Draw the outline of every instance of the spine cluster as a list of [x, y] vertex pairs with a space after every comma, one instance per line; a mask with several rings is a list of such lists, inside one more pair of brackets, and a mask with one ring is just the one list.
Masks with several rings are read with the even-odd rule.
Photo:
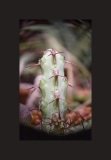
[[[39, 87], [41, 91], [42, 97], [41, 104], [41, 108], [40, 106], [43, 116], [43, 123], [46, 130], [48, 130], [49, 129], [45, 126], [49, 126], [44, 123], [48, 120], [50, 120], [54, 122], [52, 125], [54, 129], [57, 128], [61, 128], [61, 125], [64, 118], [64, 113], [65, 113], [67, 109], [66, 104], [66, 97], [67, 85], [68, 85], [65, 77], [64, 76], [64, 68], [65, 60], [63, 56], [58, 52], [57, 51], [52, 49], [49, 49], [45, 51], [43, 56], [40, 60], [41, 70], [42, 68], [43, 77], [40, 82], [40, 86]], [[49, 127], [50, 129], [50, 126]]]

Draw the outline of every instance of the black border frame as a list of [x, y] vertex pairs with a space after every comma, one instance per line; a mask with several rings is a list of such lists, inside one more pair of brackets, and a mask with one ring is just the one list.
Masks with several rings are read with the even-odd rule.
[[[28, 1], [20, 4], [14, 1], [12, 6], [11, 1], [1, 5], [2, 9], [1, 15], [3, 16], [1, 26], [1, 52], [2, 56], [1, 61], [1, 69], [3, 69], [1, 72], [1, 103], [1, 116], [3, 124], [2, 123], [1, 136], [2, 140], [1, 142], [2, 146], [2, 150], [1, 154], [5, 160], [7, 155], [10, 159], [21, 159], [19, 158], [25, 159], [36, 158], [40, 157], [55, 158], [71, 158], [69, 157], [76, 158], [86, 159], [93, 158], [105, 159], [106, 157], [110, 157], [110, 150], [108, 144], [110, 141], [110, 104], [110, 91], [108, 94], [108, 90], [110, 85], [110, 60], [109, 56], [110, 38], [110, 26], [109, 22], [110, 20], [109, 16], [110, 12], [110, 4], [103, 3], [103, 1], [94, 3], [88, 2], [82, 4], [82, 2], [74, 3], [68, 2], [68, 5], [62, 2], [62, 5], [59, 1], [59, 4], [55, 1], [51, 7], [51, 2], [46, 4], [42, 2], [41, 8], [39, 3], [38, 7], [38, 0], [35, 4], [31, 2], [31, 6]], [[73, 19], [77, 18], [88, 19], [92, 19], [93, 25], [93, 42], [92, 46], [93, 54], [93, 93], [93, 107], [94, 105], [93, 113], [93, 140], [91, 141], [31, 141], [19, 141], [18, 114], [18, 79], [19, 81], [18, 72], [18, 41], [19, 43], [18, 34], [18, 20], [24, 18], [32, 18], [30, 17], [36, 18], [40, 17], [41, 19], [45, 17], [49, 19], [54, 18], [58, 19], [59, 18]]]

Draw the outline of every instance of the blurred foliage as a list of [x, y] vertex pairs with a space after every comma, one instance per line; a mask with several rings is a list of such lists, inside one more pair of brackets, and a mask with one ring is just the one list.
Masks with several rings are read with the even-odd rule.
[[20, 23], [20, 50], [24, 51], [29, 50], [33, 51], [38, 50], [43, 50], [47, 48], [44, 38], [44, 33], [46, 33], [50, 34], [58, 39], [59, 42], [68, 50], [73, 54], [89, 69], [91, 69], [91, 61], [92, 59], [91, 54], [92, 56], [91, 50], [92, 34], [91, 21], [89, 20], [61, 20], [57, 21], [47, 20], [25, 20], [21, 20]]
[[[76, 60], [75, 63], [76, 68], [72, 74], [74, 74], [74, 82], [76, 78], [76, 86], [78, 86], [81, 88], [77, 88], [76, 92], [74, 92], [74, 95], [70, 95], [73, 97], [73, 102], [70, 106], [74, 109], [82, 104], [83, 104], [88, 101], [90, 105], [92, 101], [91, 92], [91, 82], [90, 75], [91, 77], [92, 49], [92, 27], [91, 20], [76, 20], [70, 19], [72, 20], [56, 20], [58, 21], [52, 20], [20, 20], [20, 41], [19, 45], [20, 53], [20, 58], [25, 52], [27, 57], [27, 53], [33, 53], [36, 55], [33, 61], [30, 57], [31, 60], [28, 59], [26, 64], [24, 65], [34, 62], [32, 63], [37, 63], [39, 58], [42, 56], [41, 51], [42, 51], [46, 50], [49, 46], [47, 44], [47, 40], [48, 40], [46, 35], [49, 35], [49, 39], [51, 35], [52, 40], [57, 40], [57, 42], [73, 55], [72, 58], [76, 56], [77, 62]], [[39, 67], [35, 68], [29, 68], [24, 70], [22, 75], [21, 78], [21, 82], [29, 83], [33, 84], [34, 80], [34, 79], [37, 75], [41, 74]], [[72, 127], [72, 131], [76, 131], [82, 129], [83, 129], [81, 125], [79, 125], [75, 127]], [[91, 124], [92, 126], [92, 122], [90, 119], [90, 123], [88, 122], [84, 122], [86, 126], [90, 128]], [[26, 118], [26, 125], [31, 126], [30, 122]], [[87, 93], [84, 89], [83, 91], [84, 86], [87, 88], [89, 92]], [[57, 45], [56, 41], [52, 42], [52, 44], [55, 43], [55, 47]], [[77, 63], [78, 65], [76, 66], [76, 61]], [[52, 37], [56, 38], [54, 39]], [[87, 86], [88, 86], [89, 84], [89, 88]]]

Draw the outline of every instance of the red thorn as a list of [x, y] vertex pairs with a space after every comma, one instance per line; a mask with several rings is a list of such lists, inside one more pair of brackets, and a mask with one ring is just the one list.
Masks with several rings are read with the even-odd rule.
[[49, 54], [48, 56], [52, 55], [53, 54]]
[[49, 55], [55, 56], [56, 54], [60, 54], [58, 53], [52, 53], [47, 56], [51, 56]]
[[31, 87], [30, 90], [33, 89], [31, 92], [31, 94], [38, 88], [35, 87]]
[[49, 51], [52, 52], [47, 56], [51, 56], [49, 55], [55, 56], [57, 54], [64, 53], [62, 52], [56, 51], [56, 50], [52, 48], [53, 49]]
[[51, 76], [49, 79], [53, 78], [55, 76]]
[[36, 87], [31, 87], [26, 89], [29, 90], [33, 88], [34, 88]]
[[54, 101], [49, 102], [49, 104], [55, 101], [57, 99], [52, 100]]
[[68, 84], [68, 85], [68, 86], [72, 87], [74, 86], [69, 83]]
[[64, 76], [58, 75], [58, 76], [62, 77], [66, 77]]
[[58, 78], [58, 76], [62, 77], [66, 77], [64, 76], [59, 75], [55, 75], [53, 76], [52, 76], [48, 79], [50, 79], [57, 76]]
[[25, 68], [29, 68], [33, 67], [40, 66], [40, 63], [36, 63], [38, 64], [32, 64], [25, 67]]

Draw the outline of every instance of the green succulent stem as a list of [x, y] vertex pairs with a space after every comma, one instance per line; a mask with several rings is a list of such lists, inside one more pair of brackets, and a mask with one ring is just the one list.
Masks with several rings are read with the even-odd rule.
[[[63, 119], [64, 117], [64, 113], [65, 113], [67, 109], [66, 104], [66, 98], [67, 82], [64, 78], [64, 66], [65, 62], [64, 57], [60, 54], [52, 54], [56, 50], [50, 49], [49, 49], [45, 51], [43, 56], [40, 61], [41, 69], [42, 69], [43, 77], [41, 81], [40, 82], [40, 88], [42, 96], [41, 106], [41, 110], [43, 114], [43, 118], [44, 120], [48, 119], [52, 119], [52, 115], [59, 113], [58, 114], [58, 120]], [[53, 127], [52, 132], [58, 132], [61, 130], [61, 126], [59, 125], [52, 124]], [[42, 125], [45, 131], [50, 131], [51, 127], [50, 127], [44, 123]], [[56, 69], [58, 73], [59, 71], [59, 75], [54, 75], [54, 70], [56, 73]]]

